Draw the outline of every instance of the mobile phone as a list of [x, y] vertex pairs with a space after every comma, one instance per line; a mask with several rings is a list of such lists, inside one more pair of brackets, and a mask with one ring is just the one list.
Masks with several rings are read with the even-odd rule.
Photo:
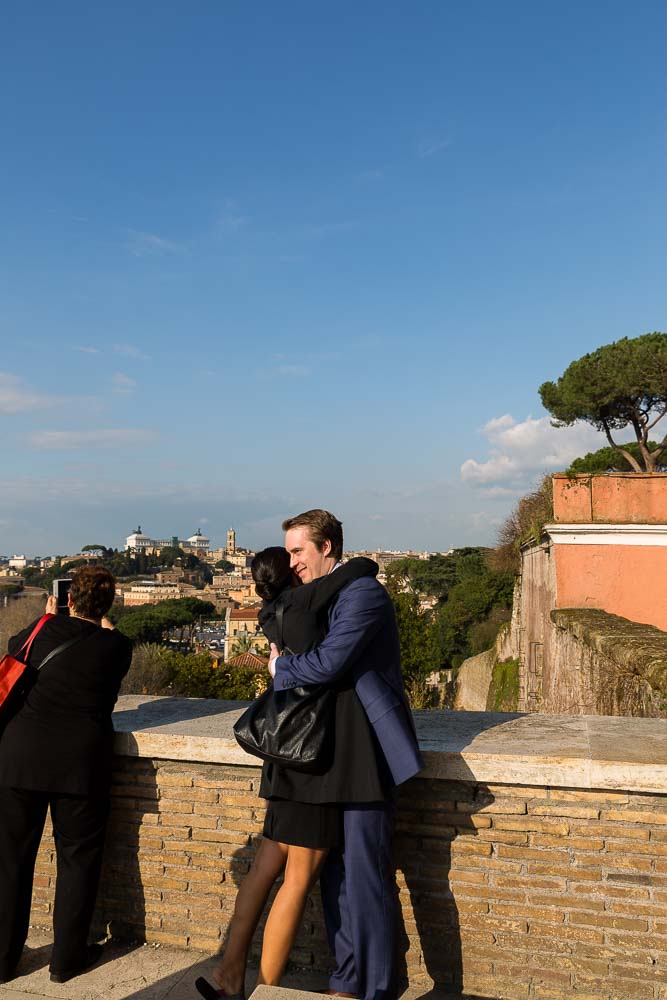
[[57, 614], [69, 615], [68, 596], [72, 583], [71, 578], [60, 578], [53, 581], [53, 594], [56, 598], [57, 606]]

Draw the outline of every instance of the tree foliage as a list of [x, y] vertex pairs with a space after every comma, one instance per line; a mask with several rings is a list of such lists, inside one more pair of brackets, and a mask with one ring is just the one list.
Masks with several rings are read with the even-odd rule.
[[[605, 447], [575, 459], [566, 471], [568, 475], [587, 474], [599, 474], [615, 472], [625, 473], [635, 471], [623, 452], [629, 452], [639, 465], [642, 460], [639, 444], [635, 442], [630, 442], [620, 445], [622, 452], [610, 446]], [[657, 471], [662, 471], [667, 463], [667, 454], [663, 454], [657, 467]], [[651, 452], [656, 451], [658, 447], [657, 443], [649, 440], [648, 447]]]
[[233, 656], [240, 656], [246, 653], [250, 653], [254, 651], [256, 647], [258, 638], [262, 638], [261, 634], [256, 635], [243, 633], [236, 636], [230, 650]]
[[496, 570], [489, 562], [490, 551], [480, 548], [461, 548], [445, 556], [432, 556], [429, 560], [403, 559], [390, 564], [387, 573], [387, 588], [394, 603], [399, 630], [402, 664], [408, 691], [419, 692], [427, 675], [441, 669], [458, 666], [467, 656], [491, 647], [501, 625], [510, 616], [514, 582], [514, 569], [505, 567]]
[[544, 525], [553, 520], [553, 489], [551, 476], [545, 476], [537, 489], [522, 497], [500, 528], [497, 547], [489, 553], [489, 564], [492, 570], [500, 573], [504, 572], [519, 573], [521, 566], [520, 547], [530, 541], [539, 542], [543, 533]]
[[191, 642], [194, 631], [200, 618], [211, 618], [215, 613], [215, 606], [210, 602], [188, 597], [179, 599], [168, 599], [152, 605], [144, 605], [134, 608], [125, 608], [114, 606], [111, 610], [109, 616], [119, 630], [135, 643], [160, 643], [165, 639], [167, 632], [175, 628], [180, 628], [183, 642]]
[[110, 558], [113, 554], [114, 550], [103, 545], [99, 544], [87, 544], [81, 547], [81, 553], [96, 553], [105, 558]]
[[138, 694], [167, 695], [177, 697], [194, 697], [244, 701], [253, 699], [264, 685], [262, 676], [247, 668], [216, 667], [207, 653], [179, 653], [158, 645], [144, 643], [135, 646], [131, 667], [122, 684], [121, 694]]
[[162, 548], [158, 557], [160, 566], [165, 567], [170, 567], [177, 565], [185, 569], [196, 569], [200, 564], [200, 559], [193, 553], [186, 553], [182, 548], [175, 546], [167, 546]]
[[[543, 383], [539, 390], [542, 403], [555, 419], [555, 426], [567, 426], [582, 420], [605, 432], [610, 446], [624, 457], [633, 471], [656, 472], [667, 447], [667, 436], [652, 450], [650, 446], [649, 433], [667, 412], [667, 333], [654, 332], [634, 338], [624, 338], [602, 347], [571, 363], [557, 381]], [[614, 440], [612, 431], [627, 428], [634, 430], [640, 456], [639, 460]]]
[[[487, 553], [482, 550], [474, 550], [460, 561], [458, 569], [458, 582], [448, 590], [446, 601], [437, 608], [434, 625], [436, 650], [441, 663], [457, 668], [463, 660], [474, 653], [483, 651], [479, 647], [481, 637], [485, 639], [484, 648], [490, 648], [502, 623], [510, 618], [514, 583], [514, 573], [508, 570], [497, 572], [490, 567]], [[488, 628], [485, 633], [479, 630], [479, 624], [488, 621], [491, 616], [495, 627]]]
[[465, 548], [457, 550], [450, 555], [431, 555], [427, 561], [409, 557], [391, 562], [387, 569], [387, 588], [391, 593], [408, 590], [426, 596], [442, 599], [450, 588], [457, 580], [457, 568], [459, 559], [463, 558], [466, 554], [478, 550]]

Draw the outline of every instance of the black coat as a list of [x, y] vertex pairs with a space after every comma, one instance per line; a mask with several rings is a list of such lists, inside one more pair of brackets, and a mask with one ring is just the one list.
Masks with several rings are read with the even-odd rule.
[[[113, 731], [111, 716], [123, 678], [130, 666], [132, 651], [131, 641], [119, 632], [96, 626], [82, 619], [57, 614], [43, 626], [32, 646], [29, 662], [36, 667], [57, 645], [79, 636], [80, 641], [50, 661], [40, 672], [20, 706], [7, 722], [0, 736], [0, 785], [26, 789], [80, 795], [107, 791], [110, 779], [113, 750]], [[16, 655], [34, 627], [33, 623], [8, 641], [9, 653]]]
[[[374, 802], [385, 800], [390, 783], [381, 754], [377, 750], [371, 726], [349, 678], [343, 678], [334, 688], [336, 696], [334, 759], [318, 773], [304, 773], [264, 762], [259, 796], [309, 803]], [[374, 561], [358, 556], [333, 572], [302, 586], [287, 589], [275, 600], [264, 605], [258, 618], [267, 637], [285, 651], [289, 650], [294, 653], [306, 652], [316, 647], [326, 636], [330, 611], [340, 592], [353, 581], [377, 575], [378, 567]], [[276, 610], [279, 603], [284, 605], [281, 630]]]
[[[352, 581], [368, 576], [375, 577], [378, 571], [377, 563], [365, 557], [355, 557], [332, 572], [309, 583], [288, 588], [272, 601], [264, 603], [258, 617], [259, 623], [268, 639], [286, 652], [298, 653], [310, 651], [321, 642], [327, 631], [329, 610], [341, 590]], [[276, 608], [279, 603], [283, 606], [282, 625], [281, 630], [276, 617]]]

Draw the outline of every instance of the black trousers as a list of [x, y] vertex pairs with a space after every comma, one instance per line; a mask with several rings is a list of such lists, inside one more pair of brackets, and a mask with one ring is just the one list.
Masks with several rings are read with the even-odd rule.
[[105, 832], [109, 809], [109, 796], [88, 797], [4, 787], [0, 787], [0, 979], [10, 978], [18, 964], [28, 933], [35, 861], [45, 822], [48, 807], [50, 807], [56, 851], [57, 871], [53, 919], [54, 939], [50, 968], [53, 973], [74, 970], [85, 961], [87, 939], [92, 918], [100, 875]]

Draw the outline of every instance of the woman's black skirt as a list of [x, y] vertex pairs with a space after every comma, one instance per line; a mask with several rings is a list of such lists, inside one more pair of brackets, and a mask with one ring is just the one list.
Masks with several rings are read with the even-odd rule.
[[305, 803], [273, 798], [268, 801], [263, 831], [264, 836], [274, 841], [294, 846], [319, 849], [331, 848], [341, 845], [343, 841], [343, 821], [341, 808], [334, 804]]

